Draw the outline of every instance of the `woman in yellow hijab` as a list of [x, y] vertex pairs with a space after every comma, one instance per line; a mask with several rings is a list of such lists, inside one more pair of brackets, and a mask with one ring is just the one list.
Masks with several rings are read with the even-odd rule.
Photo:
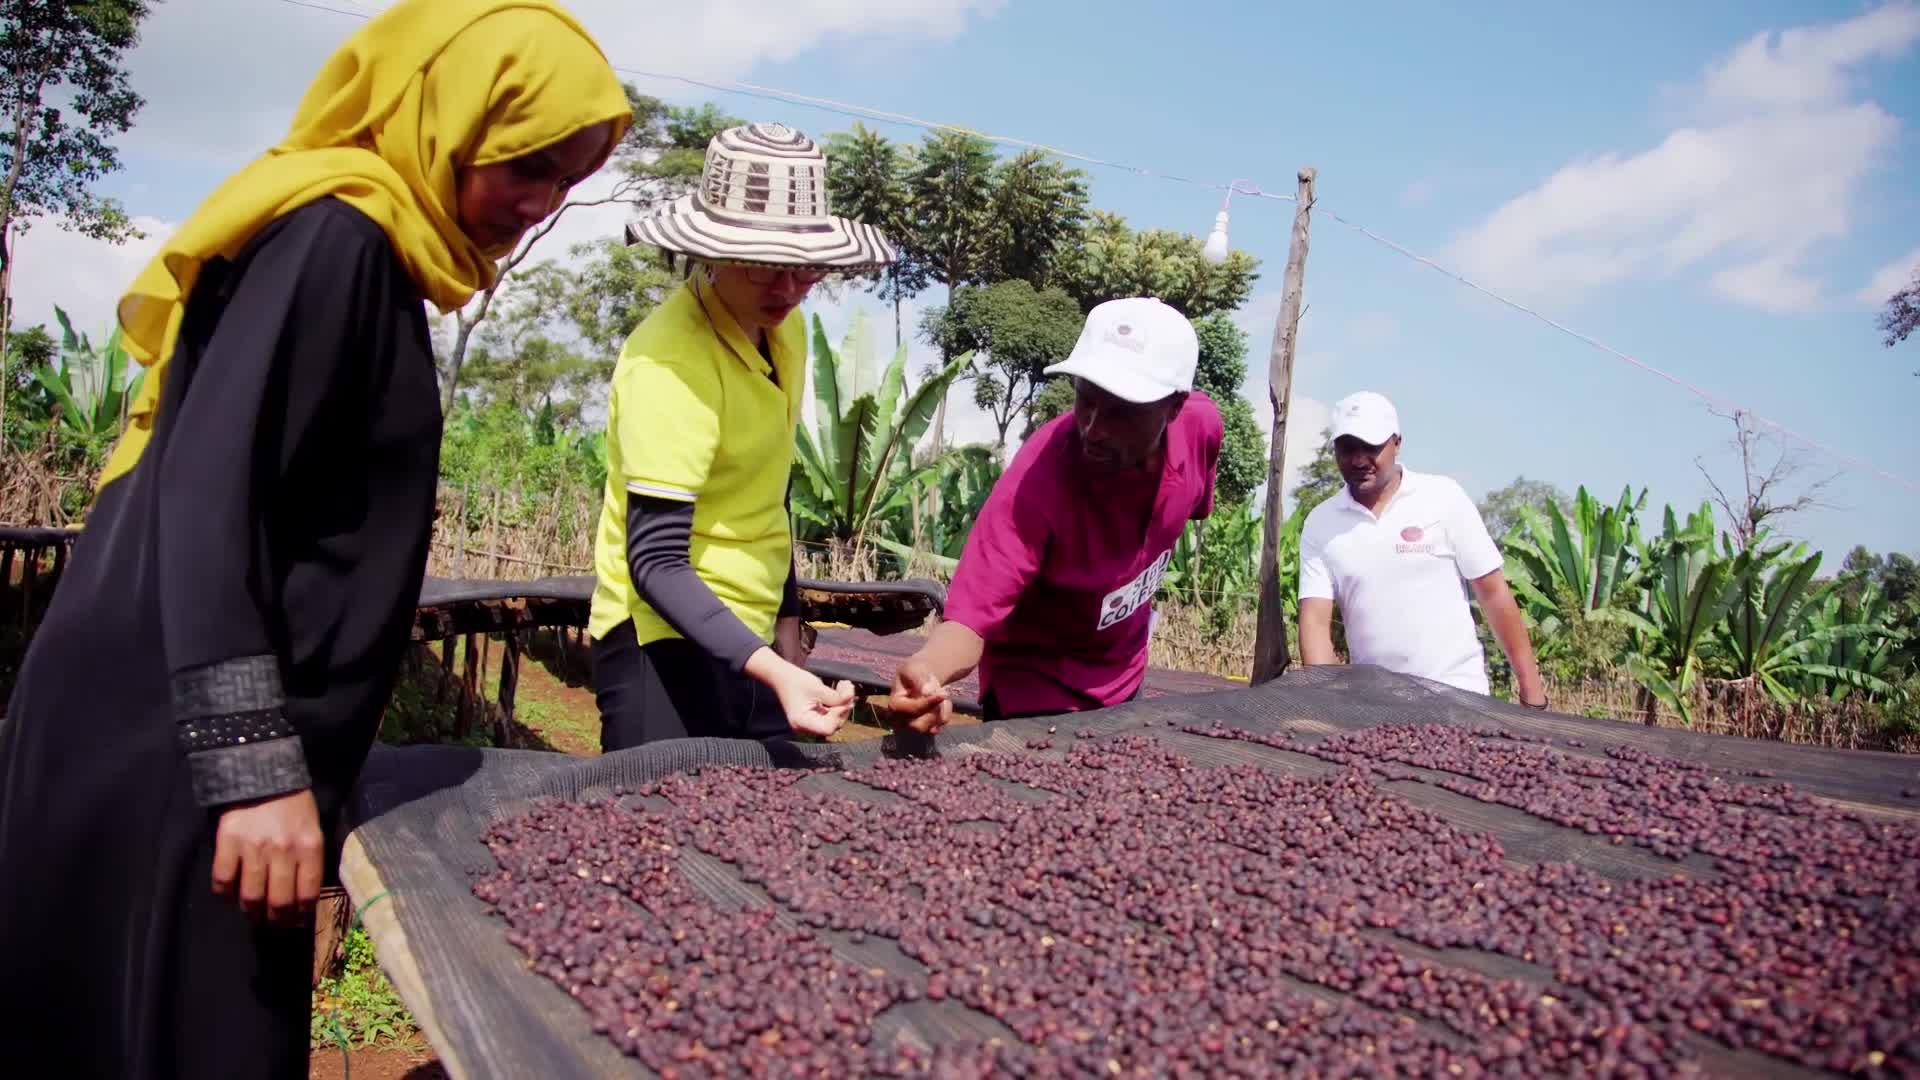
[[339, 813], [372, 742], [409, 634], [430, 538], [442, 417], [424, 302], [452, 311], [493, 281], [497, 260], [612, 154], [631, 122], [628, 98], [599, 47], [567, 12], [547, 0], [401, 0], [367, 23], [333, 54], [302, 100], [284, 139], [220, 186], [176, 232], [118, 305], [127, 343], [150, 375], [59, 589], [24, 661], [0, 737], [0, 1025], [60, 1044], [63, 1074], [109, 1077], [306, 1076], [312, 915]]

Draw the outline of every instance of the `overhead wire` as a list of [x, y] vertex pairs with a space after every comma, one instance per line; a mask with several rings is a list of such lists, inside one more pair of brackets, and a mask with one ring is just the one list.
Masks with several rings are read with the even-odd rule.
[[[736, 80], [707, 79], [613, 63], [615, 71], [636, 77], [674, 82], [713, 91], [802, 106], [854, 118], [968, 135], [993, 144], [1035, 150], [1065, 159], [1143, 177], [1251, 197], [1297, 203], [1294, 194], [1268, 191], [1246, 181], [1214, 182], [1080, 153], [1045, 143], [981, 131], [971, 127], [922, 118], [908, 114]], [[1747, 418], [1788, 439], [1920, 494], [1920, 484], [1772, 419], [1750, 407], [1728, 399], [1555, 320], [1333, 211], [1316, 198], [1311, 207], [1365, 238], [1496, 301], [1586, 345], [1663, 380], [1714, 407]], [[368, 19], [371, 14], [307, 0], [281, 0], [286, 4]]]

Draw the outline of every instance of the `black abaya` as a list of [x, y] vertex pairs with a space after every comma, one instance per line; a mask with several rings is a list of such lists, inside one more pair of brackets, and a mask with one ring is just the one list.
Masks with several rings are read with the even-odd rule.
[[[441, 418], [423, 301], [382, 230], [358, 211], [330, 197], [284, 215], [229, 261], [214, 259], [193, 286], [150, 441], [134, 468], [101, 491], [22, 667], [0, 735], [0, 1051], [34, 1044], [55, 1054], [61, 1075], [117, 1078], [306, 1076], [312, 930], [259, 928], [209, 888], [214, 829], [222, 804], [311, 784], [332, 851], [339, 812], [369, 749], [405, 648], [431, 535]], [[280, 736], [227, 755], [187, 752], [223, 731], [207, 714], [225, 709], [221, 721]]]

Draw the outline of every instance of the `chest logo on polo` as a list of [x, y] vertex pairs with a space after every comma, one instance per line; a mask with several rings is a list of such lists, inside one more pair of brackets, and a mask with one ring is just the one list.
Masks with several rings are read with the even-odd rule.
[[1396, 553], [1401, 554], [1432, 554], [1435, 549], [1434, 542], [1425, 539], [1426, 534], [1420, 526], [1408, 526], [1400, 531], [1400, 540], [1396, 545]]
[[1107, 595], [1101, 603], [1101, 615], [1097, 628], [1102, 631], [1120, 623], [1150, 604], [1170, 564], [1172, 549], [1164, 552], [1132, 581]]

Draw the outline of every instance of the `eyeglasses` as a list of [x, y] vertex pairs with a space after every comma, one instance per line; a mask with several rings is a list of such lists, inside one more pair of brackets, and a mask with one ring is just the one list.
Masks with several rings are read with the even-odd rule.
[[795, 283], [812, 286], [830, 276], [828, 271], [802, 268], [759, 266], [744, 266], [746, 279], [753, 284], [763, 286], [774, 284], [784, 276], [790, 275]]

